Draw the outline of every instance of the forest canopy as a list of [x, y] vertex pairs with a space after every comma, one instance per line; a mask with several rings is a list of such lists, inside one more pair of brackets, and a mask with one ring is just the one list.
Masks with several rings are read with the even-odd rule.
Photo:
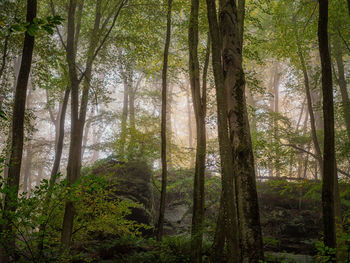
[[350, 67], [350, 0], [326, 0], [161, 0], [0, 0], [0, 263], [17, 262], [272, 262], [350, 262], [350, 101], [349, 97]]

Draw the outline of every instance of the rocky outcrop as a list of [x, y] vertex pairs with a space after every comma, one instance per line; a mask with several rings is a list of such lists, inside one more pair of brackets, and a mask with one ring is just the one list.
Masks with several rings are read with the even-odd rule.
[[142, 207], [132, 208], [132, 213], [126, 218], [141, 223], [149, 225], [153, 225], [154, 221], [154, 202], [152, 182], [152, 175], [151, 170], [146, 163], [139, 161], [125, 162], [121, 162], [111, 157], [100, 161], [94, 165], [90, 172], [96, 175], [103, 176], [110, 184], [113, 189], [113, 198], [125, 199], [133, 201], [142, 205]]

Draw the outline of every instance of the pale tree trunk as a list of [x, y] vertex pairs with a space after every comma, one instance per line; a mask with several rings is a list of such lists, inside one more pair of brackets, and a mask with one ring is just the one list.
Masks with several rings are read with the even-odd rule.
[[59, 126], [56, 130], [55, 138], [57, 138], [55, 146], [55, 156], [53, 165], [50, 176], [50, 184], [54, 183], [55, 182], [55, 178], [54, 178], [59, 172], [60, 163], [62, 155], [64, 138], [65, 123], [65, 119], [67, 107], [69, 99], [70, 90], [68, 86], [65, 91], [63, 100], [60, 111], [60, 115], [58, 116], [59, 120], [59, 121], [56, 126]]
[[167, 140], [166, 136], [167, 104], [167, 82], [168, 60], [169, 50], [171, 34], [171, 21], [172, 13], [171, 15], [172, 4], [172, 0], [167, 0], [167, 24], [165, 44], [163, 57], [162, 80], [162, 97], [161, 120], [161, 155], [162, 173], [161, 192], [159, 212], [159, 216], [157, 224], [157, 230], [156, 237], [158, 241], [161, 241], [163, 236], [164, 217], [165, 211], [166, 194], [167, 178]]
[[121, 130], [119, 146], [119, 150], [120, 158], [125, 158], [124, 153], [126, 141], [126, 134], [127, 124], [129, 100], [129, 82], [127, 77], [126, 72], [122, 73], [124, 76], [122, 77], [123, 81], [124, 88], [123, 101], [123, 106], [121, 120]]
[[198, 263], [202, 262], [202, 244], [203, 236], [205, 196], [204, 195], [205, 172], [206, 150], [206, 127], [205, 123], [206, 111], [206, 93], [207, 71], [209, 62], [210, 48], [210, 38], [208, 37], [205, 63], [203, 69], [203, 75], [202, 88], [200, 84], [200, 72], [198, 54], [198, 26], [199, 4], [199, 0], [191, 0], [191, 11], [190, 15], [188, 36], [189, 46], [189, 71], [192, 99], [196, 122], [197, 139], [196, 152], [196, 158], [193, 193], [193, 207], [192, 220], [191, 239], [192, 261]]
[[192, 111], [190, 101], [190, 95], [189, 88], [186, 88], [186, 103], [187, 107], [188, 123], [188, 143], [190, 155], [190, 166], [191, 168], [194, 167], [194, 161], [195, 163], [193, 152], [192, 154], [193, 148], [193, 138], [192, 119]]
[[[4, 196], [3, 217], [6, 221], [1, 227], [0, 236], [7, 236], [7, 237], [3, 244], [3, 248], [0, 252], [0, 262], [8, 262], [10, 255], [14, 261], [15, 259], [15, 234], [12, 230], [12, 223], [11, 218], [7, 216], [16, 210], [19, 186], [21, 164], [22, 159], [24, 132], [24, 116], [28, 81], [31, 68], [34, 43], [34, 37], [25, 32], [23, 47], [21, 64], [15, 91], [13, 111], [12, 130], [12, 138], [8, 172], [7, 185], [12, 191]], [[36, 16], [37, 10], [37, 4], [36, 0], [27, 0], [27, 10], [26, 21], [31, 24]]]
[[[322, 78], [323, 104], [324, 130], [324, 144], [323, 167], [322, 202], [323, 211], [324, 233], [324, 242], [327, 247], [336, 249], [336, 238], [335, 215], [335, 184], [337, 184], [335, 153], [334, 124], [333, 88], [332, 87], [332, 76], [331, 63], [328, 42], [328, 0], [319, 0], [318, 41], [321, 60]], [[337, 262], [336, 258], [329, 260], [329, 262]]]
[[[23, 170], [23, 192], [29, 192], [27, 191], [31, 189], [30, 188], [28, 189], [29, 184], [28, 183], [29, 179], [31, 175], [32, 163], [32, 138], [28, 138], [28, 143], [24, 147], [26, 151], [26, 157], [24, 163]], [[28, 92], [26, 102], [26, 108], [28, 111], [31, 107], [32, 97], [33, 88], [32, 87], [31, 78], [29, 75], [28, 86]], [[33, 121], [31, 119], [31, 125], [33, 125]]]
[[235, 175], [239, 225], [241, 245], [241, 262], [257, 262], [263, 259], [263, 249], [256, 184], [253, 152], [246, 104], [245, 91], [245, 79], [242, 64], [242, 41], [239, 37], [239, 26], [237, 18], [237, 7], [234, 1], [226, 0], [220, 0], [221, 7], [219, 16], [220, 20], [222, 41], [223, 47], [222, 51], [225, 88], [228, 95], [228, 116], [230, 136], [232, 150], [234, 174]]
[[280, 177], [280, 170], [279, 165], [280, 161], [279, 159], [279, 155], [277, 152], [276, 146], [278, 139], [278, 120], [276, 115], [279, 113], [279, 92], [280, 78], [281, 78], [279, 70], [280, 65], [277, 61], [275, 64], [274, 79], [273, 83], [274, 93], [274, 103], [273, 107], [274, 111], [273, 126], [273, 130], [275, 146], [276, 157], [275, 161], [275, 165], [276, 177]]
[[350, 143], [350, 101], [347, 88], [347, 85], [344, 72], [344, 65], [342, 51], [342, 47], [340, 46], [338, 41], [335, 41], [334, 48], [334, 58], [335, 56], [338, 72], [338, 84], [340, 89], [342, 101], [343, 111], [343, 116], [345, 123], [348, 139]]
[[228, 124], [227, 115], [228, 111], [227, 102], [227, 92], [225, 88], [224, 74], [221, 57], [222, 53], [222, 44], [218, 21], [217, 20], [216, 5], [215, 0], [207, 0], [207, 9], [210, 32], [210, 36], [212, 40], [212, 61], [214, 76], [216, 90], [217, 108], [218, 133], [219, 143], [219, 149], [221, 160], [222, 182], [222, 194], [221, 203], [222, 207], [217, 226], [217, 236], [214, 245], [213, 262], [222, 262], [222, 254], [215, 253], [216, 250], [222, 251], [222, 240], [226, 238], [227, 246], [227, 261], [230, 263], [236, 263], [240, 262], [240, 251], [238, 223], [236, 201], [236, 189], [234, 177], [234, 172], [232, 152], [228, 130]]

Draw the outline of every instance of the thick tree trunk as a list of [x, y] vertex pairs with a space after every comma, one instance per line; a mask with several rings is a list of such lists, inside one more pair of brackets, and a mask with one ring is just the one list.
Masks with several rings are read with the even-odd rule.
[[338, 84], [340, 89], [342, 101], [343, 111], [343, 115], [346, 127], [348, 139], [350, 143], [350, 101], [347, 89], [347, 84], [345, 79], [344, 68], [343, 58], [342, 53], [342, 49], [339, 43], [335, 43], [334, 54], [336, 60], [338, 71]]
[[203, 70], [203, 77], [202, 90], [200, 84], [200, 72], [198, 56], [198, 24], [199, 4], [199, 0], [191, 0], [191, 8], [188, 37], [189, 41], [189, 72], [193, 106], [195, 115], [197, 136], [196, 158], [193, 193], [193, 208], [192, 219], [191, 240], [192, 262], [202, 263], [202, 241], [203, 237], [204, 211], [205, 200], [204, 195], [205, 169], [206, 153], [206, 127], [205, 123], [206, 109], [206, 77], [209, 61], [210, 48], [209, 37], [208, 40], [206, 54], [206, 58]]
[[[9, 238], [2, 238], [4, 242], [4, 249], [1, 251], [0, 262], [8, 262], [10, 256], [15, 257], [15, 233], [12, 232], [12, 225], [11, 218], [7, 216], [16, 210], [17, 197], [19, 188], [20, 172], [23, 148], [24, 130], [24, 116], [26, 100], [26, 95], [29, 76], [31, 68], [34, 43], [34, 36], [29, 35], [27, 31], [25, 35], [22, 54], [22, 59], [16, 87], [13, 110], [12, 131], [12, 138], [8, 172], [7, 185], [11, 191], [5, 195], [4, 199], [3, 216], [6, 221], [6, 223], [2, 225], [0, 236]], [[37, 10], [37, 0], [27, 0], [27, 10], [26, 21], [31, 24], [36, 16]]]
[[[331, 63], [328, 42], [328, 0], [319, 0], [318, 41], [321, 60], [322, 78], [323, 104], [324, 130], [324, 144], [323, 167], [322, 202], [324, 227], [324, 242], [327, 247], [335, 249], [336, 247], [335, 207], [335, 187], [337, 180], [336, 171], [334, 129], [334, 112], [333, 99], [332, 76]], [[336, 258], [330, 260], [330, 262], [336, 262]]]
[[161, 153], [162, 175], [162, 181], [160, 202], [158, 223], [157, 224], [157, 230], [156, 237], [158, 241], [162, 241], [163, 232], [164, 218], [166, 197], [167, 175], [167, 165], [166, 130], [167, 93], [167, 80], [168, 60], [171, 32], [171, 18], [172, 0], [167, 0], [167, 24], [165, 44], [163, 58], [162, 81], [162, 98], [161, 121]]
[[[224, 226], [225, 237], [227, 242], [227, 259], [229, 263], [236, 263], [240, 262], [239, 233], [238, 225], [236, 201], [236, 189], [235, 185], [232, 152], [228, 131], [228, 125], [227, 114], [228, 110], [227, 105], [227, 92], [224, 83], [224, 74], [221, 57], [222, 45], [218, 21], [217, 22], [216, 5], [215, 0], [207, 0], [207, 8], [210, 31], [210, 35], [212, 40], [212, 62], [216, 89], [218, 125], [219, 149], [221, 159], [222, 181], [222, 196], [221, 200], [223, 208], [222, 217], [219, 217], [223, 222], [218, 222], [217, 231], [223, 232], [219, 226]], [[223, 243], [222, 240], [216, 240], [217, 244]], [[219, 238], [224, 238], [221, 234]]]
[[223, 48], [223, 65], [225, 80], [225, 88], [228, 95], [228, 115], [230, 135], [233, 158], [233, 164], [236, 183], [239, 225], [241, 242], [241, 262], [257, 262], [263, 259], [263, 251], [259, 212], [258, 200], [256, 188], [254, 161], [247, 110], [245, 94], [245, 80], [242, 65], [242, 48], [239, 39], [239, 25], [237, 19], [237, 9], [235, 1], [225, 0], [221, 0], [220, 19], [220, 23], [222, 32]]

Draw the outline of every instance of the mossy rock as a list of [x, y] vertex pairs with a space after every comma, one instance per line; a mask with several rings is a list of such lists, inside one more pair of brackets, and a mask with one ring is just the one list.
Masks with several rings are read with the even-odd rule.
[[89, 172], [99, 176], [104, 176], [105, 178], [112, 188], [113, 192], [113, 198], [118, 198], [124, 200], [130, 200], [142, 205], [142, 207], [132, 208], [132, 213], [126, 217], [127, 219], [142, 223], [149, 225], [153, 225], [154, 217], [154, 201], [152, 185], [152, 172], [149, 166], [144, 162], [139, 161], [121, 162], [112, 157], [98, 161], [90, 170]]

